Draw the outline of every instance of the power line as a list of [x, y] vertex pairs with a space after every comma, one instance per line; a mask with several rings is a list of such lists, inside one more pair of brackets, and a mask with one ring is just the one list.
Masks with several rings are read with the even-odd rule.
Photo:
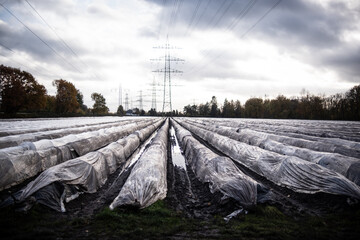
[[221, 9], [222, 9], [226, 2], [226, 0], [223, 0], [220, 6], [217, 10], [213, 17], [211, 19], [206, 28], [208, 28], [212, 23], [219, 13]]
[[203, 10], [201, 14], [195, 23], [193, 28], [195, 28], [204, 15], [207, 9], [212, 1], [213, 0], [209, 0], [207, 3], [207, 4]]
[[[30, 4], [28, 0], [25, 0], [27, 3], [32, 9], [40, 18], [47, 26], [58, 38], [69, 51], [77, 58], [78, 58], [81, 63], [88, 69], [90, 67], [85, 63], [84, 63], [77, 53], [68, 45], [64, 39], [60, 37], [58, 33], [56, 32], [54, 28], [50, 26], [50, 25], [40, 14], [35, 8], [32, 4]], [[91, 73], [99, 80], [100, 80], [96, 74], [95, 73]]]
[[[229, 31], [236, 27], [239, 22], [243, 19], [254, 6], [257, 0], [250, 0], [245, 6], [239, 13], [236, 17], [230, 24], [226, 29], [226, 31]], [[200, 64], [197, 65], [192, 67], [187, 73], [193, 73], [195, 68], [196, 70]], [[199, 69], [203, 69], [206, 64], [202, 64]], [[207, 51], [207, 52], [204, 57], [210, 56], [209, 55], [209, 51]], [[204, 52], [203, 50], [202, 52]]]
[[261, 22], [270, 12], [280, 4], [281, 0], [279, 0], [263, 15], [254, 25], [253, 23], [252, 27], [247, 30], [241, 37], [242, 38], [243, 38], [251, 31], [257, 26], [257, 24]]
[[[240, 39], [242, 39], [253, 29], [274, 9], [280, 4], [281, 0], [277, 0], [277, 2], [264, 14], [243, 34], [241, 35]], [[209, 62], [205, 64], [196, 71], [192, 71], [191, 73], [195, 73], [200, 71], [207, 66], [207, 65], [212, 63], [224, 54], [225, 53], [221, 53], [216, 56]]]
[[154, 72], [160, 73], [164, 73], [163, 98], [163, 106], [162, 111], [164, 114], [166, 106], [167, 108], [168, 106], [171, 113], [172, 111], [171, 88], [172, 87], [171, 80], [171, 74], [178, 73], [182, 73], [182, 71], [179, 71], [175, 69], [171, 68], [170, 63], [173, 62], [185, 61], [182, 59], [171, 57], [170, 53], [170, 49], [173, 49], [173, 47], [170, 47], [169, 43], [167, 38], [167, 42], [164, 46], [156, 47], [158, 49], [164, 49], [165, 51], [165, 55], [164, 59], [161, 58], [157, 59], [153, 59], [153, 61], [164, 61], [164, 68], [153, 71]]
[[[31, 69], [32, 71], [37, 73], [38, 74], [42, 76], [45, 74], [43, 73], [42, 73], [35, 69], [31, 67], [29, 67], [13, 59], [9, 59], [11, 58], [3, 54], [0, 54], [4, 57], [7, 58], [11, 61], [17, 64], [18, 65], [20, 65], [24, 67], [24, 69]], [[0, 46], [1, 46], [14, 54], [16, 53], [15, 51], [1, 43], [0, 42]], [[45, 73], [46, 71], [48, 76], [52, 76], [52, 74], [51, 74], [45, 69], [41, 66], [35, 63], [36, 67], [41, 68]]]
[[190, 31], [189, 30], [191, 27], [196, 16], [200, 5], [201, 5], [202, 1], [203, 0], [198, 0], [197, 3], [197, 4], [193, 13], [190, 21], [186, 32], [185, 35], [188, 35], [186, 34]]
[[233, 5], [235, 1], [233, 0], [232, 0], [228, 6], [217, 21], [214, 25], [216, 27], [220, 21], [221, 21], [224, 16], [228, 11], [232, 5]]
[[[162, 25], [164, 14], [164, 9], [162, 9], [161, 12], [160, 24], [159, 26], [158, 35], [157, 39], [159, 39], [162, 27]], [[166, 0], [163, 0], [163, 6], [165, 9], [166, 4]]]
[[62, 56], [53, 48], [44, 40], [33, 31], [24, 23], [13, 13], [6, 7], [1, 3], [0, 4], [8, 13], [9, 13], [19, 22], [28, 30], [35, 36], [44, 44], [58, 56], [65, 62], [70, 66], [74, 68], [77, 71], [81, 73], [81, 71], [77, 69], [74, 65], [69, 62]]

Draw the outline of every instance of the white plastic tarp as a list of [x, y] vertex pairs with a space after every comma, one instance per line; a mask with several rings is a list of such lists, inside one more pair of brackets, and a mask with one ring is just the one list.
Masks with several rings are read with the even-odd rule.
[[32, 143], [24, 143], [19, 146], [2, 149], [0, 151], [0, 190], [8, 188], [14, 185], [18, 184], [27, 179], [50, 167], [98, 149], [120, 138], [145, 127], [153, 123], [155, 120], [136, 123], [127, 124], [123, 126], [108, 128], [110, 129], [99, 130], [87, 133], [82, 133], [78, 135], [69, 135], [58, 139], [46, 140], [42, 140]]
[[[335, 153], [324, 152], [320, 152], [304, 148], [297, 147], [286, 144], [289, 143], [290, 138], [285, 137], [281, 137], [271, 134], [255, 131], [248, 129], [239, 129], [228, 127], [199, 124], [194, 121], [187, 121], [187, 122], [204, 129], [221, 134], [221, 135], [226, 136], [232, 139], [240, 141], [250, 145], [258, 146], [266, 150], [289, 156], [295, 156], [304, 160], [316, 163], [324, 167], [339, 173], [343, 175], [360, 186], [360, 180], [358, 176], [360, 176], [360, 169], [356, 168], [357, 164], [355, 163], [360, 163], [360, 159], [350, 157]], [[275, 141], [280, 139], [282, 142]], [[318, 143], [314, 142], [315, 146]], [[353, 173], [350, 176], [349, 173]]]
[[325, 192], [331, 194], [338, 194], [360, 199], [360, 188], [353, 182], [341, 175], [312, 162], [305, 161], [293, 156], [286, 156], [264, 150], [264, 149], [246, 144], [194, 126], [184, 122], [180, 122], [183, 126], [207, 142], [212, 146], [241, 164], [278, 185], [289, 188], [296, 192], [307, 193]]
[[228, 157], [219, 156], [195, 139], [191, 134], [191, 133], [180, 126], [175, 121], [171, 121], [174, 125], [177, 137], [180, 143], [182, 148], [185, 152], [186, 159], [198, 179], [204, 183], [209, 183], [209, 186], [212, 193], [217, 192], [221, 192], [225, 198], [231, 197], [240, 203], [245, 208], [256, 205], [257, 199], [257, 191], [258, 183], [245, 174], [240, 170], [236, 166]]
[[140, 208], [144, 208], [149, 206], [158, 200], [164, 199], [166, 197], [167, 189], [167, 164], [167, 149], [169, 124], [167, 119], [165, 123], [159, 130], [147, 149], [143, 153], [137, 161], [132, 169], [130, 174], [118, 195], [110, 205], [110, 210], [120, 206], [124, 206], [132, 205]]
[[[97, 191], [97, 189], [104, 185], [109, 175], [113, 173], [117, 168], [125, 162], [128, 156], [124, 152], [134, 152], [140, 145], [139, 133], [133, 133], [127, 137], [109, 145], [98, 151], [88, 153], [85, 155], [68, 161], [52, 167], [41, 173], [35, 180], [31, 182], [24, 188], [12, 196], [18, 202], [23, 202], [31, 196], [44, 189], [49, 190], [53, 190], [56, 188], [44, 188], [56, 182], [65, 184], [65, 190], [67, 185], [71, 185], [76, 186], [79, 190], [84, 192], [93, 193]], [[51, 193], [41, 194], [42, 196], [47, 195], [52, 197], [46, 200], [50, 203], [46, 204], [58, 211], [66, 211], [62, 202], [66, 199], [71, 200], [71, 196], [66, 196], [66, 191], [62, 192], [64, 193], [58, 194]], [[138, 131], [142, 135], [145, 137], [149, 137], [163, 121], [161, 120], [145, 128]], [[52, 196], [62, 196], [61, 199], [56, 199]], [[132, 140], [135, 138], [139, 139], [136, 141]]]

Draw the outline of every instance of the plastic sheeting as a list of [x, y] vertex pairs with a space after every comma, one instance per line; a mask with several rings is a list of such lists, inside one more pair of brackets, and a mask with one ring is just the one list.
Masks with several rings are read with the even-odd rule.
[[299, 137], [307, 138], [308, 137], [314, 137], [330, 139], [341, 139], [353, 141], [360, 142], [360, 135], [358, 134], [360, 131], [360, 123], [358, 122], [337, 121], [311, 120], [295, 120], [273, 119], [221, 119], [221, 120], [213, 118], [214, 119], [206, 119], [206, 121], [209, 121], [223, 125], [240, 128], [246, 128], [263, 131], [270, 132], [274, 132], [280, 134], [298, 134]]
[[247, 208], [256, 204], [257, 200], [257, 188], [260, 187], [257, 182], [246, 175], [240, 170], [236, 166], [228, 157], [219, 156], [196, 140], [191, 134], [190, 132], [181, 127], [176, 122], [172, 121], [174, 125], [178, 139], [184, 150], [186, 158], [195, 174], [200, 181], [204, 183], [209, 183], [210, 191], [213, 193], [218, 191], [222, 193], [225, 199], [231, 197], [240, 203], [243, 207]]
[[136, 162], [129, 176], [118, 195], [110, 205], [110, 210], [120, 206], [129, 205], [144, 208], [149, 206], [158, 200], [164, 199], [166, 197], [167, 189], [167, 152], [168, 136], [169, 124], [167, 119], [165, 123], [160, 129], [148, 147]]
[[77, 134], [94, 131], [107, 128], [116, 127], [127, 124], [141, 121], [143, 120], [134, 120], [130, 122], [129, 120], [120, 121], [113, 123], [101, 124], [89, 126], [78, 127], [61, 129], [45, 131], [42, 131], [27, 133], [3, 137], [0, 138], [0, 148], [5, 148], [19, 145], [24, 142], [32, 142], [39, 141], [43, 139], [54, 139], [63, 137], [72, 134]]
[[[125, 138], [113, 143], [98, 151], [88, 153], [85, 155], [68, 161], [52, 167], [41, 173], [35, 180], [31, 182], [24, 188], [8, 199], [7, 202], [10, 202], [14, 199], [16, 203], [23, 202], [31, 196], [38, 198], [46, 205], [58, 211], [65, 211], [63, 201], [69, 201], [73, 199], [73, 195], [75, 191], [93, 193], [99, 188], [105, 184], [109, 175], [113, 173], [120, 166], [124, 163], [131, 153], [135, 151], [139, 146], [141, 142], [139, 135], [141, 135], [145, 138], [150, 136], [160, 125], [164, 121], [159, 121], [151, 125], [132, 134]], [[53, 184], [59, 184], [60, 182], [64, 187], [54, 187]], [[61, 190], [63, 192], [52, 192]]]
[[[258, 132], [264, 132], [269, 133], [272, 139], [282, 143], [298, 147], [307, 148], [316, 151], [336, 153], [351, 157], [360, 158], [360, 143], [350, 139], [359, 139], [360, 125], [354, 122], [330, 122], [332, 127], [328, 126], [326, 132], [322, 129], [324, 121], [311, 121], [289, 120], [251, 120], [247, 119], [235, 120], [223, 120], [221, 121], [212, 119], [204, 120], [199, 119], [197, 122], [206, 125], [212, 125], [225, 126], [237, 128], [240, 131], [247, 129], [254, 130]], [[352, 126], [345, 132], [343, 131], [340, 135], [341, 129], [346, 128], [347, 125]], [[301, 131], [296, 127], [301, 126], [302, 129], [306, 128], [312, 130]], [[312, 135], [306, 135], [309, 131]], [[333, 138], [328, 137], [333, 135]], [[293, 124], [290, 126], [286, 125]]]
[[107, 116], [105, 117], [82, 117], [60, 118], [47, 118], [25, 119], [8, 119], [0, 121], [0, 137], [28, 133], [35, 133], [41, 131], [41, 132], [54, 130], [58, 129], [75, 128], [111, 123], [121, 122], [125, 120], [134, 120], [134, 117], [121, 117]]
[[155, 121], [145, 121], [138, 123], [133, 123], [117, 127], [90, 132], [77, 135], [69, 135], [58, 139], [48, 140], [42, 140], [32, 143], [28, 142], [16, 147], [6, 148], [0, 150], [0, 190], [6, 189], [23, 181], [55, 165], [85, 154], [98, 149], [120, 138], [147, 126]]
[[289, 188], [296, 192], [307, 193], [311, 194], [319, 192], [323, 192], [331, 194], [338, 194], [360, 199], [360, 188], [353, 182], [341, 175], [312, 162], [305, 161], [293, 156], [285, 156], [272, 152], [267, 151], [258, 147], [250, 146], [246, 144], [194, 126], [183, 122], [182, 125], [217, 149], [241, 164], [278, 185]]
[[[187, 121], [196, 126], [231, 138], [248, 144], [260, 147], [266, 150], [289, 156], [295, 156], [308, 161], [316, 163], [324, 167], [339, 173], [343, 175], [360, 186], [360, 169], [356, 167], [356, 163], [360, 163], [360, 160], [355, 158], [349, 157], [334, 153], [323, 152], [319, 152], [304, 148], [296, 147], [285, 144], [290, 142], [292, 139], [276, 136], [276, 135], [259, 132], [248, 129], [239, 129], [228, 127], [218, 126], [214, 127], [210, 125], [203, 125], [196, 123], [193, 121]], [[275, 140], [283, 140], [280, 142]]]

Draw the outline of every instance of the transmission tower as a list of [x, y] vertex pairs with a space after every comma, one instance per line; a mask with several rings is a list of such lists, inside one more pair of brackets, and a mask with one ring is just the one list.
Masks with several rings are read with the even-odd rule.
[[151, 108], [155, 110], [156, 112], [156, 83], [155, 78], [153, 78], [152, 89], [152, 104]]
[[162, 112], [164, 113], [166, 108], [168, 108], [170, 112], [172, 112], [171, 91], [171, 74], [179, 73], [183, 72], [172, 68], [171, 69], [170, 63], [173, 62], [181, 62], [185, 61], [183, 59], [171, 57], [170, 50], [172, 49], [176, 49], [175, 47], [171, 47], [167, 38], [167, 43], [163, 46], [155, 47], [153, 48], [160, 49], [164, 49], [165, 53], [164, 58], [154, 59], [150, 59], [153, 61], [164, 61], [164, 68], [153, 71], [153, 72], [160, 73], [164, 73], [163, 95], [163, 103]]
[[142, 90], [140, 90], [139, 103], [139, 109], [140, 111], [143, 110], [143, 101]]
[[122, 86], [120, 83], [119, 88], [119, 95], [118, 97], [119, 99], [118, 98], [119, 106], [122, 105]]
[[129, 97], [127, 91], [125, 94], [125, 111], [129, 110]]

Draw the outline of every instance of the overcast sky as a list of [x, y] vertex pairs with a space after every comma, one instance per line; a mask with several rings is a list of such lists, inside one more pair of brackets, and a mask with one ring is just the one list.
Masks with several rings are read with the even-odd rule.
[[311, 93], [327, 95], [344, 92], [360, 82], [360, 1], [356, 0], [282, 0], [114, 0], [110, 1], [100, 0], [0, 0], [0, 63], [30, 72], [48, 90], [48, 94], [55, 95], [56, 89], [52, 84], [52, 80], [61, 78], [71, 82], [83, 93], [86, 106], [92, 107], [91, 93], [96, 92], [103, 94], [111, 111], [116, 111], [119, 101], [119, 86], [122, 86], [124, 104], [126, 92], [133, 107], [139, 107], [140, 91], [142, 91], [144, 110], [151, 109], [153, 81], [157, 83], [157, 111], [162, 109], [164, 75], [153, 71], [164, 68], [164, 61], [149, 61], [164, 56], [164, 49], [153, 48], [166, 45], [167, 36], [172, 47], [170, 56], [186, 60], [178, 63], [172, 62], [171, 67], [184, 73], [171, 75], [173, 109], [182, 110], [184, 105], [209, 101], [215, 95], [221, 105], [225, 98], [239, 100], [244, 104], [249, 97], [275, 98], [279, 93], [288, 97], [299, 96], [303, 88]]

